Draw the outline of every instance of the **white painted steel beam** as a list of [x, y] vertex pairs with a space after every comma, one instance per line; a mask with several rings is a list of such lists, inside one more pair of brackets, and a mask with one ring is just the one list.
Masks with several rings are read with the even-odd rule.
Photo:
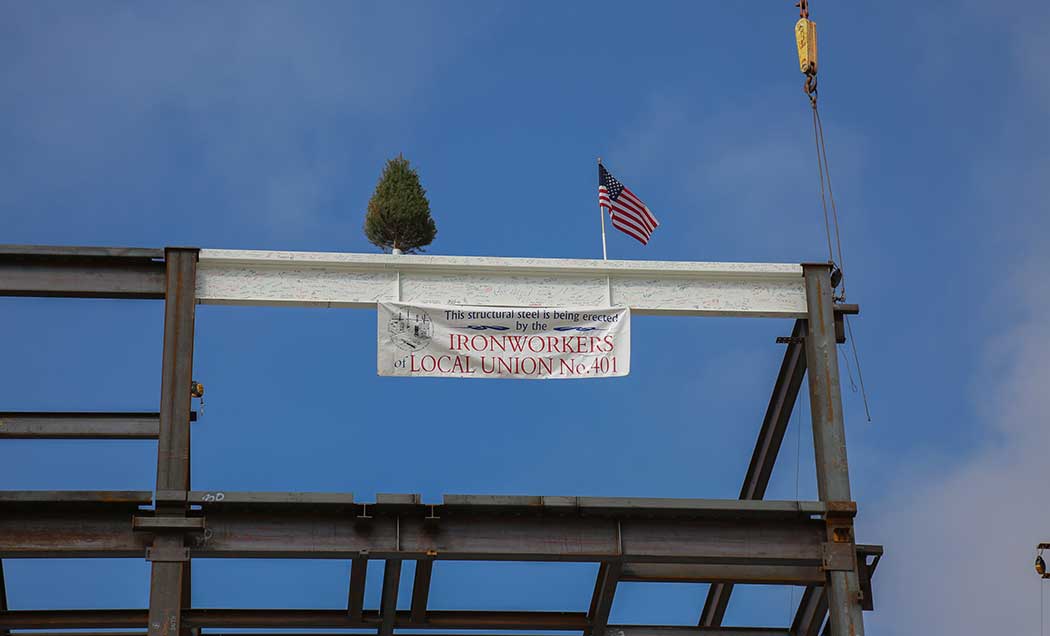
[[800, 264], [728, 263], [472, 257], [229, 250], [200, 250], [197, 290], [198, 303], [205, 304], [272, 306], [276, 305], [372, 308], [379, 300], [448, 305], [581, 307], [628, 306], [638, 314], [780, 317], [797, 318], [806, 316], [806, 293]]

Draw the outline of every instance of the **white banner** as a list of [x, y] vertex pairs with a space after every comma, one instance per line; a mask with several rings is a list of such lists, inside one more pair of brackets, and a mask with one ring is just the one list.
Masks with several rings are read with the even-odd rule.
[[378, 307], [378, 375], [384, 376], [548, 379], [594, 378], [627, 376], [630, 368], [630, 308], [595, 308], [591, 309], [435, 306], [379, 302]]

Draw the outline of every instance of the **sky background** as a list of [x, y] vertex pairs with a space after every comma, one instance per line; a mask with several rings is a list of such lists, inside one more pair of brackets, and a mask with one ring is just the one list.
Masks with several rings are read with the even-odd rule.
[[[0, 243], [228, 248], [374, 252], [361, 233], [364, 209], [385, 161], [401, 152], [419, 171], [439, 229], [431, 254], [598, 258], [595, 157], [644, 199], [663, 224], [647, 248], [611, 232], [609, 257], [627, 259], [799, 262], [826, 258], [808, 107], [794, 49], [792, 2], [139, 3], [0, 2]], [[875, 582], [876, 612], [865, 614], [869, 634], [1038, 634], [1041, 586], [1031, 567], [1036, 542], [1050, 540], [1046, 469], [1046, 399], [1050, 368], [1047, 198], [1050, 142], [1050, 5], [1034, 1], [983, 2], [836, 3], [813, 0], [812, 17], [819, 24], [822, 110], [842, 227], [849, 300], [863, 307], [853, 324], [874, 420], [869, 423], [845, 373], [842, 378], [858, 540], [887, 546]], [[446, 493], [736, 498], [782, 354], [773, 339], [790, 331], [790, 321], [635, 317], [632, 374], [624, 379], [583, 382], [409, 380], [375, 377], [373, 311], [199, 307], [194, 375], [207, 385], [206, 414], [193, 428], [194, 489], [343, 491], [367, 502], [378, 492], [417, 492], [434, 502]], [[162, 307], [159, 302], [0, 299], [0, 410], [155, 410], [159, 398]], [[11, 489], [153, 489], [156, 443], [7, 441], [0, 446], [0, 487]], [[434, 574], [431, 608], [586, 610], [596, 568], [589, 565], [439, 564]], [[202, 607], [346, 607], [346, 561], [195, 561], [193, 603]], [[11, 608], [146, 607], [148, 566], [137, 560], [4, 561]], [[706, 591], [704, 585], [620, 584], [611, 621], [695, 625]], [[801, 400], [785, 441], [767, 498], [816, 499], [808, 405]], [[740, 625], [787, 625], [800, 590], [738, 585], [725, 622]], [[367, 599], [376, 607], [381, 568], [372, 566]]]

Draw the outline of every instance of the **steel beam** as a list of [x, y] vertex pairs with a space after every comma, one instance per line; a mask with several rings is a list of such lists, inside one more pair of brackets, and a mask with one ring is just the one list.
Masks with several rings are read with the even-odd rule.
[[106, 609], [93, 609], [91, 610], [11, 610], [0, 613], [0, 629], [64, 630], [69, 629], [106, 629], [145, 628], [148, 620], [148, 610]]
[[227, 250], [201, 250], [198, 296], [202, 304], [273, 305], [374, 308], [376, 301], [396, 300], [435, 304], [527, 306], [627, 306], [639, 314], [805, 317], [805, 301], [801, 269], [796, 264], [767, 264], [470, 257]]
[[804, 378], [807, 367], [804, 344], [799, 341], [806, 333], [806, 323], [802, 320], [796, 320], [772, 392], [739, 496], [740, 500], [759, 500], [763, 499]]
[[378, 632], [379, 636], [392, 636], [395, 625], [397, 612], [397, 603], [402, 561], [395, 559], [390, 559], [385, 562], [380, 609], [380, 624]]
[[804, 592], [792, 623], [791, 632], [793, 636], [818, 636], [827, 616], [828, 602], [824, 586], [808, 586]]
[[[178, 502], [166, 493], [190, 491], [190, 448], [191, 388], [193, 356], [197, 249], [169, 248], [165, 250], [165, 303], [158, 441], [156, 510], [158, 515], [177, 517], [186, 515], [188, 503], [184, 494]], [[152, 561], [148, 628], [149, 636], [188, 636], [181, 622], [184, 611], [191, 599], [182, 597], [189, 587], [189, 570], [184, 537], [181, 532], [157, 533], [148, 554]]]
[[32, 490], [24, 491], [2, 490], [0, 494], [0, 507], [5, 508], [17, 507], [22, 508], [32, 508], [38, 511], [48, 506], [55, 506], [53, 512], [66, 512], [70, 509], [89, 508], [98, 513], [107, 513], [118, 507], [119, 511], [134, 510], [152, 503], [154, 494], [150, 491], [40, 491]]
[[[805, 349], [802, 342], [806, 329], [805, 320], [796, 320], [774, 386], [739, 496], [740, 500], [759, 500], [763, 499], [806, 371]], [[711, 583], [698, 625], [709, 627], [722, 625], [734, 584], [727, 581], [716, 581]]]
[[[150, 636], [179, 636], [181, 627], [182, 605], [181, 597], [184, 571], [183, 562], [161, 562], [153, 561], [151, 569], [148, 630]], [[157, 550], [159, 539], [152, 548]]]
[[[789, 636], [790, 632], [776, 628], [687, 628], [664, 626], [613, 626], [605, 629], [605, 636], [618, 636], [618, 634], [648, 634], [652, 636], [676, 636], [679, 631], [685, 636]], [[30, 636], [146, 636], [146, 632], [81, 632], [40, 632], [36, 631]], [[217, 632], [211, 629], [206, 636], [316, 636], [316, 632]], [[457, 634], [443, 633], [443, 636], [507, 636], [502, 634], [480, 632], [464, 632]], [[428, 632], [399, 632], [399, 636], [421, 636]], [[540, 632], [530, 634], [525, 632], [513, 636], [541, 636]]]
[[[629, 563], [624, 566], [620, 581], [635, 582], [707, 583], [723, 582], [745, 584], [823, 586], [826, 577], [823, 567], [815, 565], [809, 566], [709, 565], [689, 563]], [[859, 565], [867, 564], [867, 558], [874, 556], [876, 560], [862, 568], [861, 584], [863, 589], [867, 589], [882, 551], [882, 546], [870, 545], [857, 545], [857, 557]], [[865, 605], [865, 610], [873, 609]], [[870, 593], [865, 597], [870, 600]]]
[[687, 563], [630, 563], [625, 565], [620, 581], [631, 582], [708, 583], [708, 584], [729, 583], [776, 585], [822, 585], [824, 581], [824, 572], [818, 565], [804, 566], [780, 565], [771, 566], [747, 565], [730, 565], [724, 564], [710, 565]]
[[[182, 587], [181, 594], [181, 603], [182, 611], [184, 612], [192, 607], [192, 562], [188, 560], [183, 565]], [[194, 636], [195, 629], [184, 623], [180, 625], [180, 636]], [[195, 632], [199, 635], [199, 629]]]
[[787, 628], [750, 627], [697, 627], [675, 626], [643, 626], [627, 625], [625, 626], [611, 626], [605, 631], [606, 636], [793, 636]]
[[413, 583], [413, 590], [411, 602], [411, 616], [413, 621], [419, 623], [425, 621], [431, 582], [434, 563], [431, 559], [424, 559], [415, 561], [415, 569]]
[[[159, 413], [136, 412], [118, 413], [90, 412], [0, 412], [0, 439], [107, 439], [142, 440], [157, 439], [159, 435]], [[190, 421], [196, 421], [196, 412], [190, 412]]]
[[100, 298], [132, 298], [159, 299], [164, 297], [165, 270], [162, 251], [127, 248], [96, 248], [23, 246], [1, 245], [0, 250], [0, 296]]
[[[805, 339], [806, 358], [809, 369], [808, 373], [818, 492], [823, 502], [843, 502], [851, 500], [836, 342], [833, 289], [831, 283], [831, 263], [803, 264], [806, 289], [808, 316], [808, 329]], [[833, 570], [827, 573], [826, 592], [828, 598], [831, 636], [863, 636], [864, 632], [858, 575], [855, 568], [852, 572]], [[829, 540], [853, 542], [851, 522], [845, 526], [847, 536], [829, 536]]]
[[[232, 513], [207, 516], [207, 534], [196, 536], [189, 545], [192, 557], [349, 559], [367, 550], [373, 558], [426, 558], [435, 551], [437, 559], [460, 560], [593, 562], [623, 557], [628, 562], [719, 564], [768, 566], [819, 565], [823, 559], [824, 523], [818, 520], [724, 521], [616, 520], [581, 517], [560, 519], [536, 518], [461, 517], [445, 520], [436, 529], [419, 518], [375, 517], [367, 527], [339, 515], [285, 515]], [[0, 557], [141, 557], [146, 539], [132, 530], [126, 513], [93, 514], [89, 511], [64, 516], [26, 511], [18, 516], [0, 518]]]
[[[432, 506], [407, 507], [368, 503], [369, 520], [347, 513], [346, 504], [286, 503], [274, 509], [268, 503], [235, 504], [237, 497], [231, 493], [224, 502], [202, 505], [208, 533], [195, 533], [189, 543], [192, 557], [322, 558], [355, 559], [365, 553], [376, 559], [422, 559], [552, 561], [592, 562], [621, 559], [625, 562], [717, 564], [761, 566], [816, 566], [823, 562], [824, 521], [812, 518], [824, 508], [808, 502], [727, 501], [725, 508], [698, 507], [687, 499], [677, 516], [645, 515], [644, 499], [634, 513], [627, 509], [605, 513], [569, 508], [557, 514], [529, 507], [492, 510], [489, 506], [437, 508], [441, 521], [425, 520]], [[17, 506], [18, 514], [0, 515], [0, 557], [142, 557], [148, 533], [134, 531], [130, 518], [136, 506], [135, 493], [119, 493], [121, 500], [108, 504], [103, 493], [89, 493], [76, 497], [77, 511], [59, 515], [61, 498], [44, 493], [14, 494], [8, 504], [0, 497], [0, 509]], [[659, 500], [660, 510], [671, 510], [669, 500]]]
[[[216, 628], [380, 628], [384, 622], [384, 613], [367, 609], [360, 621], [352, 620], [344, 610], [252, 609], [191, 609], [183, 612], [183, 620], [192, 627], [209, 629]], [[449, 630], [585, 630], [589, 624], [584, 612], [474, 611], [429, 611], [425, 623], [420, 624], [412, 620], [409, 612], [402, 611], [394, 613], [394, 628]], [[0, 613], [0, 629], [137, 629], [146, 625], [148, 614], [145, 610], [22, 610]]]
[[367, 573], [368, 562], [367, 558], [359, 557], [352, 560], [349, 584], [348, 599], [348, 613], [352, 620], [360, 621], [363, 614], [363, 607]]
[[157, 482], [157, 490], [189, 490], [189, 432], [194, 332], [197, 249], [168, 248], [165, 253], [167, 266], [163, 347]]
[[587, 633], [591, 635], [600, 635], [605, 633], [617, 586], [624, 565], [618, 561], [607, 561], [600, 564], [595, 586], [588, 614], [588, 618], [590, 622], [590, 627]]

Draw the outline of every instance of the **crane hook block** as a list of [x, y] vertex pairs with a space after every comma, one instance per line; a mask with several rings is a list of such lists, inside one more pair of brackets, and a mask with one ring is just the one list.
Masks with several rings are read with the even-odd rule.
[[800, 71], [807, 75], [816, 75], [817, 71], [817, 48], [816, 25], [813, 21], [803, 18], [798, 20], [795, 26], [795, 33], [800, 67]]

